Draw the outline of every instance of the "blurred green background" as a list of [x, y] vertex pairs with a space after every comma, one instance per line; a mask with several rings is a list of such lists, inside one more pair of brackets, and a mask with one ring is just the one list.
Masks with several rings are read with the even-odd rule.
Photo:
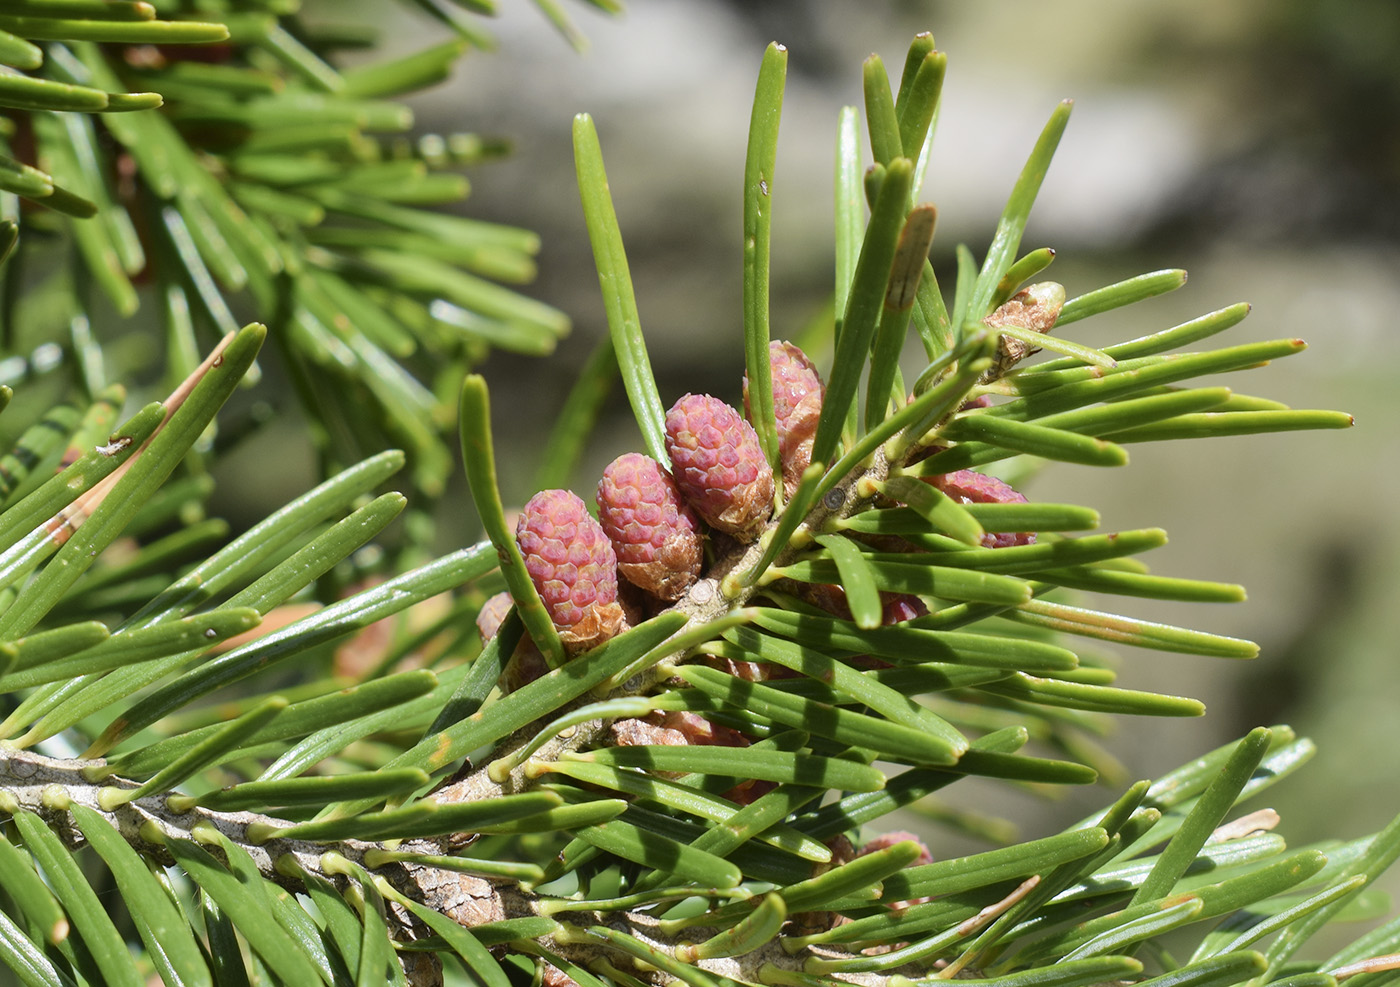
[[[1012, 182], [1054, 103], [1071, 95], [1077, 106], [1028, 228], [1024, 247], [1053, 246], [1059, 254], [1048, 274], [1074, 295], [1144, 271], [1184, 266], [1191, 278], [1183, 290], [1074, 327], [1074, 338], [1095, 346], [1161, 329], [1244, 299], [1254, 312], [1225, 342], [1298, 336], [1312, 344], [1307, 354], [1225, 382], [1297, 407], [1337, 407], [1356, 414], [1356, 430], [1133, 446], [1129, 469], [1054, 466], [1025, 491], [1034, 499], [1074, 501], [1101, 508], [1106, 529], [1163, 525], [1174, 540], [1148, 560], [1157, 572], [1245, 583], [1251, 602], [1223, 609], [1126, 602], [1127, 612], [1259, 641], [1263, 655], [1252, 664], [1122, 649], [1121, 685], [1202, 697], [1210, 708], [1205, 721], [1123, 721], [1110, 744], [1136, 778], [1158, 774], [1261, 723], [1290, 722], [1322, 747], [1303, 778], [1269, 793], [1292, 842], [1370, 832], [1400, 810], [1400, 666], [1396, 659], [1400, 527], [1389, 504], [1397, 477], [1397, 334], [1391, 330], [1400, 294], [1400, 6], [1389, 0], [1316, 3], [1297, 0], [940, 3], [887, 0], [636, 0], [620, 19], [572, 6], [592, 46], [575, 55], [526, 2], [506, 2], [494, 27], [500, 53], [468, 56], [452, 81], [415, 103], [421, 129], [509, 136], [516, 153], [473, 172], [468, 214], [538, 229], [545, 241], [534, 293], [571, 314], [575, 331], [549, 361], [494, 355], [487, 364], [506, 498], [523, 502], [547, 430], [582, 360], [607, 329], [573, 178], [569, 120], [587, 110], [597, 121], [663, 402], [704, 390], [737, 404], [743, 364], [740, 309], [740, 186], [750, 102], [761, 52], [770, 39], [789, 46], [790, 66], [774, 195], [774, 336], [792, 336], [820, 311], [831, 290], [833, 139], [838, 108], [860, 101], [860, 60], [877, 51], [897, 74], [911, 35], [930, 29], [950, 63], [924, 197], [940, 208], [933, 260], [946, 285], [955, 243], [984, 251]], [[987, 791], [985, 807], [1021, 819], [1023, 836], [1038, 836], [1105, 799], [1102, 790], [1055, 805]], [[619, 390], [575, 488], [586, 495], [605, 462], [641, 442]], [[335, 4], [334, 16], [386, 16], [405, 52], [423, 43], [398, 5]], [[444, 537], [462, 542], [476, 534], [460, 488], [441, 514]]]

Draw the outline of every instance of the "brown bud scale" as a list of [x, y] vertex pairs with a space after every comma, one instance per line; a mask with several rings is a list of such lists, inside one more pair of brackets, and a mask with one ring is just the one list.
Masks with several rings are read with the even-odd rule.
[[[1065, 289], [1056, 282], [1041, 282], [1024, 288], [985, 318], [982, 323], [992, 329], [1010, 326], [1047, 335], [1054, 326], [1065, 303]], [[995, 380], [1003, 376], [1022, 360], [1038, 352], [1040, 348], [1022, 340], [1007, 336], [999, 336], [994, 364], [982, 376], [983, 383]]]

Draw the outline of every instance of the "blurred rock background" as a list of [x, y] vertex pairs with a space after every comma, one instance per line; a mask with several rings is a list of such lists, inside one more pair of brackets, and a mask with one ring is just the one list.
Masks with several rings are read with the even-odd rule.
[[[535, 293], [573, 316], [575, 332], [548, 361], [494, 355], [488, 363], [507, 498], [526, 499], [540, 444], [583, 358], [607, 330], [573, 177], [569, 121], [580, 110], [596, 118], [663, 404], [688, 391], [708, 391], [737, 403], [743, 364], [740, 315], [740, 186], [752, 89], [764, 44], [776, 38], [791, 51], [774, 199], [773, 296], [775, 338], [794, 334], [820, 311], [831, 289], [833, 131], [840, 106], [860, 102], [860, 60], [877, 51], [896, 79], [911, 35], [930, 29], [950, 62], [924, 198], [940, 208], [933, 258], [943, 284], [952, 283], [952, 246], [965, 241], [980, 258], [1020, 166], [1057, 99], [1072, 95], [1077, 105], [1023, 242], [1059, 251], [1049, 276], [1074, 295], [1144, 271], [1183, 266], [1191, 275], [1185, 289], [1073, 327], [1073, 337], [1095, 346], [1167, 327], [1244, 299], [1254, 313], [1221, 344], [1296, 335], [1310, 341], [1309, 353], [1224, 382], [1299, 407], [1338, 407], [1356, 414], [1356, 430], [1134, 446], [1128, 470], [1053, 466], [1026, 492], [1035, 499], [1083, 502], [1102, 509], [1105, 530], [1161, 524], [1174, 540], [1149, 560], [1157, 572], [1245, 583], [1250, 603], [1218, 610], [1127, 602], [1131, 613], [1258, 640], [1264, 652], [1253, 664], [1122, 649], [1121, 685], [1203, 697], [1211, 709], [1205, 721], [1124, 722], [1111, 744], [1136, 777], [1155, 775], [1260, 723], [1290, 722], [1322, 748], [1303, 778], [1265, 798], [1283, 813], [1291, 841], [1372, 831], [1400, 808], [1400, 680], [1394, 598], [1400, 591], [1400, 527], [1389, 504], [1397, 481], [1396, 315], [1400, 296], [1400, 8], [1391, 1], [1183, 0], [1168, 4], [1011, 0], [990, 4], [885, 0], [635, 0], [619, 19], [570, 4], [592, 46], [573, 54], [525, 0], [505, 0], [492, 28], [501, 51], [468, 57], [455, 78], [416, 105], [422, 129], [509, 136], [516, 153], [473, 172], [469, 214], [539, 230], [545, 241]], [[586, 494], [604, 463], [640, 441], [619, 388], [590, 461], [581, 464], [575, 487]], [[1102, 793], [1046, 810], [1042, 833], [1104, 798]], [[403, 7], [345, 2], [336, 15], [402, 15]], [[475, 534], [455, 510], [443, 516], [444, 533], [465, 540]], [[423, 43], [394, 21], [405, 51]], [[1024, 802], [1003, 809], [1026, 819]]]

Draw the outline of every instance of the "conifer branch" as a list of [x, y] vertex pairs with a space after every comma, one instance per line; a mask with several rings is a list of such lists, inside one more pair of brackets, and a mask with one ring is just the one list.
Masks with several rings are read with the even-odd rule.
[[[172, 810], [164, 793], [134, 799], [113, 810], [105, 808], [102, 793], [105, 788], [133, 790], [137, 784], [114, 776], [93, 781], [105, 764], [99, 759], [57, 759], [30, 751], [0, 750], [0, 809], [10, 816], [25, 810], [41, 817], [72, 851], [87, 844], [69, 815], [74, 806], [83, 806], [101, 815], [138, 852], [169, 867], [175, 863], [165, 846], [171, 839], [215, 843], [209, 828], [250, 855], [263, 879], [304, 894], [307, 874], [345, 886], [344, 872], [324, 866], [327, 855], [338, 855], [363, 866], [369, 853], [387, 850], [385, 842], [350, 840], [321, 843], [291, 839], [253, 840], [250, 829], [291, 825], [284, 820], [254, 812], [221, 812], [195, 807], [183, 812]], [[521, 888], [518, 884], [415, 863], [385, 864], [379, 871], [390, 883], [420, 903], [469, 929], [495, 922], [542, 915], [541, 896]], [[763, 965], [799, 973], [806, 954], [790, 955], [775, 943], [739, 958], [700, 960], [695, 965], [711, 974], [758, 982]], [[617, 954], [578, 925], [583, 917], [575, 915], [566, 932], [540, 939], [541, 947], [585, 967], [603, 955], [615, 960]], [[608, 926], [670, 956], [683, 941], [693, 941], [699, 929], [684, 936], [662, 934], [657, 919], [640, 912], [626, 912], [603, 919]], [[423, 925], [402, 909], [391, 911], [400, 924], [390, 931], [396, 940], [411, 941], [424, 935]], [[452, 849], [450, 841], [419, 840], [393, 843], [396, 852], [416, 854], [446, 853]], [[850, 982], [875, 987], [888, 982], [886, 977], [858, 976]], [[667, 980], [658, 970], [651, 981], [659, 986]], [[834, 951], [818, 950], [818, 955], [842, 955]]]
[[[1338, 914], [1380, 915], [1371, 883], [1400, 856], [1400, 818], [1379, 834], [1288, 852], [1270, 809], [1231, 818], [1240, 802], [1287, 775], [1313, 752], [1286, 727], [1259, 728], [1051, 836], [939, 861], [910, 834], [870, 832], [878, 820], [969, 775], [1033, 784], [1083, 784], [1121, 769], [1094, 741], [1106, 715], [1200, 716], [1199, 701], [1123, 688], [1093, 650], [1061, 646], [1070, 635], [1178, 653], [1252, 658], [1254, 643], [1065, 603], [1060, 590], [1212, 603], [1242, 600], [1240, 586], [1152, 574], [1134, 557], [1165, 542], [1159, 528], [1074, 536], [1099, 524], [1090, 507], [1032, 502], [984, 465], [1020, 456], [1106, 468], [1125, 464], [1126, 443], [1351, 426], [1351, 417], [1182, 383], [1301, 352], [1299, 339], [1169, 354], [1240, 322], [1243, 305], [1101, 350], [1050, 331], [1181, 286], [1184, 272], [1161, 271], [1069, 299], [1059, 283], [1028, 284], [1055, 256], [1020, 242], [1071, 105], [1057, 106], [1014, 187], [982, 265], [960, 246], [956, 287], [946, 305], [928, 260], [936, 209], [918, 201], [946, 61], [927, 34], [914, 38], [897, 91], [874, 55], [862, 74], [874, 166], [863, 169], [854, 108], [843, 115], [837, 145], [837, 281], [827, 379], [796, 344], [769, 339], [769, 231], [785, 49], [770, 45], [756, 91], [744, 185], [744, 412], [711, 395], [687, 394], [663, 412], [592, 119], [574, 119], [576, 170], [610, 326], [556, 431], [542, 486], [511, 524], [498, 488], [485, 377], [473, 372], [493, 346], [541, 356], [570, 328], [567, 316], [504, 287], [534, 275], [534, 234], [417, 208], [467, 194], [454, 169], [497, 151], [474, 135], [402, 139], [412, 114], [392, 98], [441, 81], [468, 46], [488, 42], [463, 12], [490, 13], [486, 0], [419, 0], [458, 40], [342, 72], [334, 55], [359, 37], [346, 25], [302, 23], [292, 4], [207, 0], [195, 21], [135, 0], [0, 0], [0, 101], [12, 110], [0, 152], [0, 191], [46, 206], [21, 217], [66, 234], [79, 272], [124, 316], [153, 295], [164, 314], [172, 398], [117, 426], [124, 389], [105, 382], [107, 327], [89, 325], [85, 292], [59, 290], [57, 351], [90, 404], [43, 411], [0, 457], [0, 691], [9, 699], [0, 730], [0, 962], [28, 983], [212, 983], [221, 967], [280, 982], [440, 984], [448, 950], [483, 987], [509, 987], [532, 964], [541, 987], [894, 987], [971, 975], [994, 987], [1086, 987], [1144, 981], [1201, 987], [1385, 979], [1396, 967], [1400, 919], [1311, 966], [1294, 960], [1296, 947]], [[267, 319], [325, 465], [356, 462], [221, 547], [223, 522], [192, 522], [210, 488], [205, 437], [219, 407], [255, 364], [262, 326], [232, 332], [201, 365], [199, 331], [237, 329], [227, 294], [244, 293]], [[403, 554], [380, 565], [361, 554], [410, 501], [375, 489], [407, 461], [415, 499], [432, 500], [454, 467], [445, 435], [456, 381], [462, 456], [487, 541], [433, 558], [429, 526], [409, 521]], [[599, 481], [596, 517], [567, 484], [612, 375], [621, 376], [648, 452], [619, 456]], [[443, 610], [324, 675], [241, 688], [220, 707], [201, 703], [209, 694], [447, 596]], [[28, 248], [14, 209], [0, 224], [5, 317], [45, 289], [24, 287]], [[76, 854], [86, 846], [107, 866], [125, 908], [104, 909]], [[1153, 948], [1160, 934], [1217, 919], [1186, 960]], [[906, 387], [900, 360], [912, 322], [929, 361]], [[74, 760], [35, 752], [53, 736], [91, 746]], [[535, 1], [572, 42], [580, 39], [555, 0]], [[188, 60], [177, 43], [216, 43]]]

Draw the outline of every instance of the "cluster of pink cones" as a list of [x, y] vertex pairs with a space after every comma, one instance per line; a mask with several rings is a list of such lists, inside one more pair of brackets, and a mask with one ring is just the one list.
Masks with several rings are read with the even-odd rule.
[[[671, 407], [665, 419], [666, 446], [672, 469], [641, 453], [625, 453], [606, 467], [596, 489], [597, 521], [590, 516], [583, 501], [568, 490], [541, 490], [521, 511], [515, 534], [528, 571], [568, 652], [577, 654], [606, 640], [626, 625], [628, 602], [642, 612], [655, 602], [668, 603], [679, 599], [701, 575], [706, 531], [747, 543], [759, 537], [774, 508], [775, 476], [753, 428], [735, 408], [709, 395], [686, 394]], [[810, 360], [792, 343], [775, 342], [770, 345], [782, 478], [799, 477], [810, 461], [811, 440], [820, 414], [823, 384]]]
[[[643, 453], [625, 453], [607, 466], [596, 488], [596, 521], [581, 498], [566, 489], [541, 490], [526, 503], [518, 519], [515, 537], [530, 577], [569, 655], [577, 654], [603, 643], [643, 616], [680, 599], [703, 573], [706, 535], [747, 543], [759, 537], [772, 516], [777, 481], [790, 498], [809, 463], [825, 387], [811, 360], [793, 343], [776, 340], [768, 347], [781, 476], [775, 477], [754, 429], [736, 409], [711, 395], [685, 394], [665, 415], [665, 443], [671, 469]], [[926, 480], [962, 503], [1022, 501], [1026, 499], [1000, 480], [964, 469]], [[890, 594], [885, 607], [887, 622], [903, 621], [928, 613], [919, 598]], [[503, 594], [484, 608], [478, 622], [484, 640], [492, 637], [511, 601]], [[838, 615], [846, 610], [839, 587], [812, 587], [811, 600]], [[544, 670], [542, 660], [517, 664], [506, 685], [517, 684]], [[1001, 547], [1033, 541], [1031, 534], [987, 535], [986, 547]], [[744, 380], [744, 404], [749, 405], [748, 379]]]

